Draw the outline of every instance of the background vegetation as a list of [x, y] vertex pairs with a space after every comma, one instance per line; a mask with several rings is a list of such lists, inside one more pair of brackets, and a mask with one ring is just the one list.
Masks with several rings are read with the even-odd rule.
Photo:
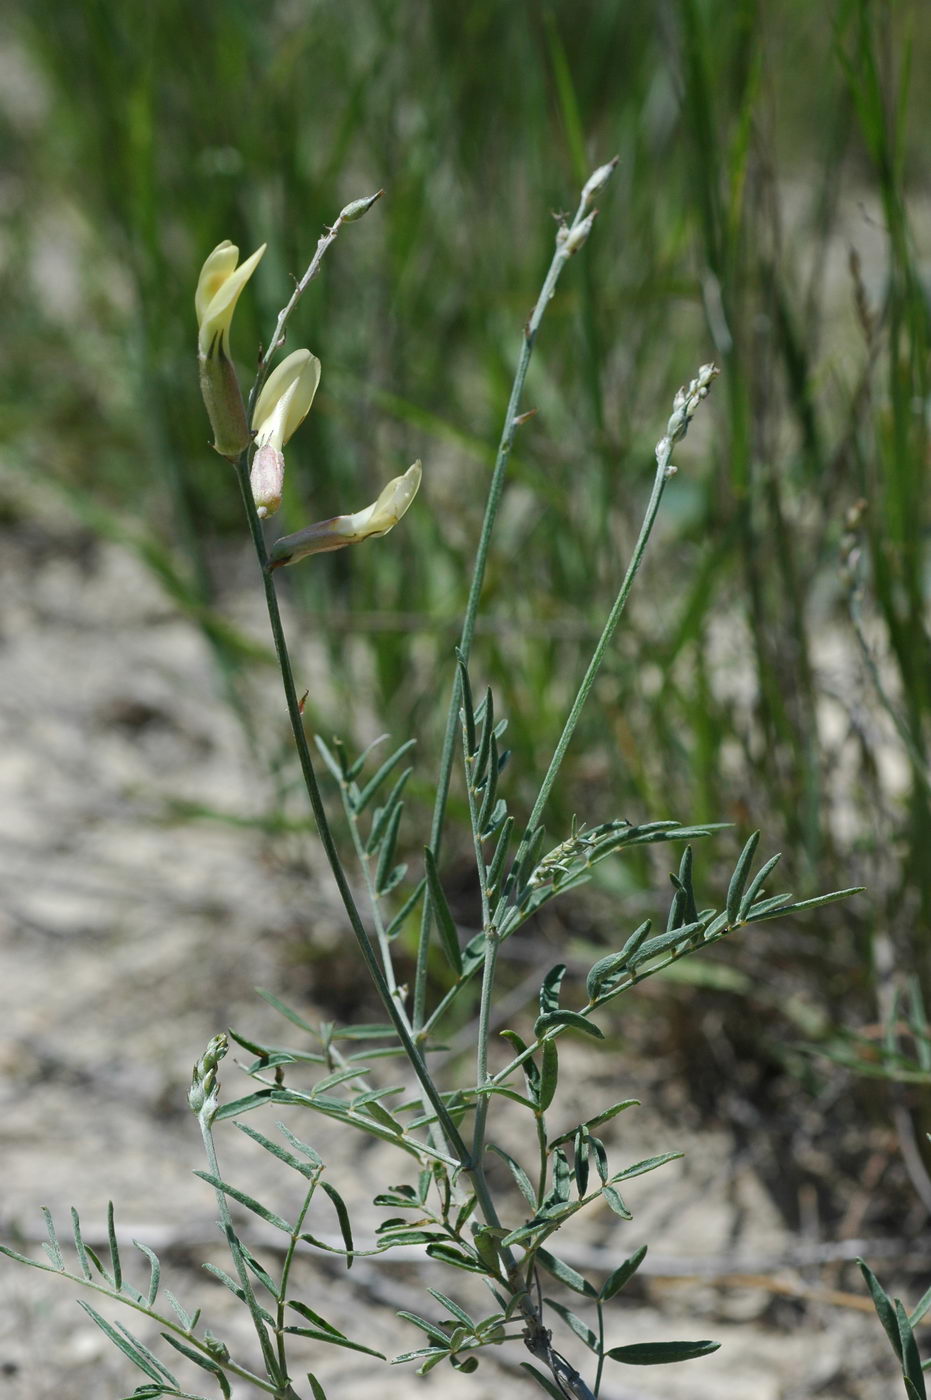
[[[538, 415], [522, 430], [488, 584], [489, 614], [471, 669], [492, 684], [509, 719], [516, 795], [559, 729], [585, 650], [616, 590], [653, 472], [652, 452], [675, 388], [711, 357], [723, 368], [717, 391], [685, 448], [629, 621], [573, 747], [556, 828], [572, 816], [734, 821], [733, 853], [756, 824], [783, 850], [796, 896], [864, 882], [870, 893], [802, 928], [772, 924], [698, 963], [702, 991], [669, 984], [638, 1033], [686, 1074], [693, 1103], [734, 1123], [792, 1223], [807, 1180], [830, 1223], [870, 1141], [882, 1159], [873, 1217], [914, 1198], [916, 1224], [931, 1204], [916, 1119], [931, 1073], [920, 1007], [929, 967], [931, 675], [928, 620], [929, 441], [928, 150], [916, 79], [931, 63], [931, 17], [923, 3], [688, 0], [432, 4], [159, 0], [151, 5], [35, 0], [14, 7], [3, 42], [4, 337], [0, 394], [4, 455], [15, 471], [59, 494], [86, 531], [120, 539], [143, 557], [215, 652], [219, 689], [241, 714], [245, 740], [267, 755], [285, 744], [243, 679], [261, 644], [222, 620], [251, 568], [232, 474], [210, 454], [194, 368], [193, 283], [205, 255], [220, 239], [270, 248], [237, 315], [233, 349], [247, 361], [324, 225], [346, 201], [383, 186], [387, 196], [334, 252], [294, 320], [290, 338], [321, 355], [324, 379], [310, 420], [293, 447], [281, 532], [369, 501], [386, 478], [422, 456], [425, 484], [398, 548], [362, 548], [296, 569], [288, 582], [315, 670], [315, 723], [360, 742], [385, 725], [435, 747], [445, 712], [433, 677], [448, 660], [521, 330], [552, 247], [554, 222], [595, 163], [621, 156], [585, 256], [569, 269], [543, 330], [528, 384]], [[614, 901], [637, 913], [652, 872], [633, 863], [613, 868], [565, 923], [538, 930], [570, 954], [615, 926]], [[282, 787], [236, 818], [272, 823], [290, 801]], [[476, 896], [464, 881], [458, 913], [467, 924]], [[814, 1146], [831, 1138], [831, 1182]]]

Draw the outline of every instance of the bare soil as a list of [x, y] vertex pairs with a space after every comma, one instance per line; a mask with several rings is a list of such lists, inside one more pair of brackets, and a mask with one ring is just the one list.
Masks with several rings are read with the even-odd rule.
[[[167, 1284], [190, 1308], [202, 1304], [211, 1329], [248, 1357], [254, 1352], [242, 1308], [201, 1269], [206, 1258], [222, 1263], [209, 1188], [191, 1174], [204, 1165], [195, 1122], [184, 1103], [191, 1065], [212, 1035], [230, 1024], [249, 1035], [282, 1037], [282, 1023], [252, 989], [264, 985], [314, 1017], [314, 981], [342, 974], [344, 927], [311, 837], [287, 844], [282, 859], [249, 827], [170, 818], [179, 798], [231, 813], [256, 811], [256, 777], [239, 727], [218, 697], [211, 660], [196, 628], [176, 614], [139, 562], [118, 547], [84, 539], [53, 513], [4, 532], [0, 557], [0, 707], [5, 741], [0, 749], [0, 869], [3, 875], [0, 1082], [3, 1159], [2, 1239], [38, 1256], [42, 1205], [49, 1205], [66, 1236], [68, 1209], [78, 1205], [89, 1240], [103, 1243], [106, 1200], [115, 1201], [121, 1240], [147, 1243], [163, 1251]], [[880, 1400], [902, 1392], [882, 1332], [851, 1275], [832, 1263], [800, 1263], [819, 1243], [789, 1236], [750, 1163], [736, 1156], [728, 1133], [670, 1124], [646, 1107], [618, 1118], [612, 1148], [632, 1161], [669, 1148], [684, 1148], [686, 1159], [629, 1184], [633, 1223], [592, 1214], [562, 1252], [572, 1262], [610, 1268], [647, 1240], [651, 1249], [640, 1280], [614, 1307], [611, 1342], [710, 1337], [723, 1343], [712, 1357], [671, 1368], [612, 1368], [604, 1384], [605, 1400], [808, 1400]], [[10, 1400], [65, 1400], [128, 1395], [143, 1379], [107, 1341], [59, 1279], [0, 1260], [0, 1398]], [[352, 1271], [309, 1253], [297, 1277], [303, 1297], [337, 1326], [390, 1356], [419, 1344], [418, 1335], [392, 1308], [429, 1309], [421, 1260], [358, 1261]], [[387, 1400], [416, 1393], [455, 1398], [540, 1393], [516, 1368], [523, 1349], [487, 1359], [471, 1378], [443, 1369], [420, 1381], [411, 1370], [315, 1345], [304, 1357], [334, 1400], [379, 1393]], [[328, 1123], [290, 1120], [329, 1162], [333, 1181], [356, 1208], [358, 1242], [367, 1243], [380, 1216], [370, 1201], [387, 1183], [407, 1179], [407, 1166], [387, 1148], [348, 1141]], [[222, 1168], [229, 1178], [284, 1210], [292, 1186], [265, 1155], [227, 1124], [218, 1133]], [[563, 1055], [585, 1107], [595, 1084], [649, 1101], [650, 1065], [611, 1062], [578, 1048]], [[467, 1302], [474, 1294], [467, 1276], [433, 1271], [428, 1281]], [[248, 1084], [229, 1061], [224, 1092], [247, 1093]], [[195, 1390], [206, 1380], [179, 1360], [178, 1373]], [[155, 1329], [127, 1314], [120, 1319], [149, 1339]], [[333, 1235], [336, 1223], [320, 1209], [319, 1233]], [[295, 951], [309, 942], [318, 952], [308, 961]], [[120, 1311], [95, 1298], [108, 1319]]]

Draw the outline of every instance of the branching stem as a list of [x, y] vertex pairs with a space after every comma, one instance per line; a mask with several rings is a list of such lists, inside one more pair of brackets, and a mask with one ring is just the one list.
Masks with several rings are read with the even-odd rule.
[[[579, 245], [577, 237], [589, 215], [587, 197], [583, 195], [571, 224], [559, 239], [539, 295], [526, 325], [518, 363], [507, 407], [488, 494], [459, 643], [459, 651], [464, 664], [468, 665], [491, 541], [503, 491], [505, 476], [517, 430], [520, 425], [519, 406], [537, 334], [546, 308], [553, 296], [562, 270]], [[456, 741], [460, 695], [460, 680], [458, 669], [454, 675], [441, 756], [431, 829], [430, 846], [438, 861]], [[425, 894], [417, 956], [412, 1020], [416, 1030], [422, 1028], [426, 1015], [427, 975], [432, 909], [429, 892]]]

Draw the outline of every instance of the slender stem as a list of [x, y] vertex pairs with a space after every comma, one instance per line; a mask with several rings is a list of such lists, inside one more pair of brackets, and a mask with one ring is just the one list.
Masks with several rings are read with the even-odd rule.
[[539, 1167], [537, 1185], [537, 1200], [538, 1206], [542, 1206], [546, 1193], [547, 1168], [548, 1164], [548, 1146], [546, 1130], [543, 1114], [538, 1112], [536, 1119], [537, 1142], [539, 1154]]
[[368, 971], [411, 1065], [424, 1091], [448, 1142], [464, 1166], [469, 1163], [469, 1153], [434, 1084], [420, 1050], [413, 1038], [383, 973], [348, 882], [327, 817], [308, 745], [289, 652], [280, 613], [274, 575], [269, 569], [268, 554], [252, 495], [245, 453], [238, 465], [240, 487], [253, 541], [262, 572], [268, 616], [277, 655], [288, 712], [303, 778], [320, 838], [353, 932]]
[[[469, 659], [491, 540], [503, 491], [505, 475], [517, 430], [521, 423], [518, 410], [535, 341], [546, 308], [553, 295], [563, 267], [579, 246], [571, 237], [591, 215], [586, 213], [589, 201], [583, 195], [569, 230], [559, 239], [540, 292], [524, 331], [523, 342], [508, 403], [489, 489], [459, 643], [459, 651], [466, 665]], [[455, 746], [460, 695], [460, 681], [457, 667], [454, 676], [441, 755], [431, 830], [430, 845], [435, 857], [439, 856]], [[423, 1026], [426, 1009], [426, 989], [432, 907], [428, 890], [424, 902], [416, 963], [413, 1009], [413, 1024], [416, 1030]]]
[[[260, 1346], [269, 1379], [274, 1382], [276, 1396], [286, 1396], [291, 1388], [281, 1389], [287, 1382], [287, 1372], [280, 1367], [257, 1302], [235, 1229], [225, 1193], [218, 1186], [215, 1191], [220, 1217], [220, 1224], [225, 1236]], [[209, 1111], [203, 1110], [197, 1113], [209, 1169], [215, 1179], [222, 1180], [213, 1138]]]
[[[667, 481], [676, 469], [670, 466], [673, 449], [685, 434], [696, 409], [718, 371], [712, 364], [701, 367], [697, 377], [677, 394], [667, 431], [656, 447], [657, 466], [652, 490], [634, 551], [617, 596], [576, 696], [528, 821], [515, 860], [525, 853], [528, 838], [538, 825], [554, 782], [601, 664], [624, 610], [653, 529]], [[475, 972], [469, 972], [450, 988], [422, 1025], [420, 1033], [431, 1030], [454, 999], [464, 982], [470, 980]], [[497, 1083], [522, 1062], [519, 1056], [506, 1070], [495, 1076]], [[514, 929], [508, 928], [505, 935], [510, 936]]]
[[[145, 1302], [123, 1292], [117, 1292], [110, 1286], [83, 1275], [71, 1273], [23, 1256], [15, 1255], [17, 1259], [43, 1271], [59, 1275], [87, 1290], [96, 1292], [107, 1298], [135, 1311], [155, 1322], [160, 1328], [175, 1334], [188, 1345], [204, 1353], [205, 1358], [213, 1360], [210, 1350], [201, 1339], [179, 1324], [175, 1317], [158, 1313]], [[277, 1388], [274, 1384], [229, 1359], [222, 1361], [222, 1370], [231, 1374], [265, 1392], [274, 1395]]]
[[586, 702], [623, 613], [651, 535], [668, 478], [668, 472], [673, 446], [672, 441], [667, 439], [663, 450], [657, 454], [657, 467], [652, 490], [635, 548], [619, 591], [574, 700], [526, 826], [526, 832], [531, 832], [539, 825], [545, 806]]
[[598, 1397], [600, 1389], [604, 1365], [604, 1309], [602, 1300], [599, 1298], [596, 1305], [598, 1332], [598, 1360], [593, 1388], [593, 1396]]
[[[345, 817], [350, 830], [358, 862], [363, 873], [385, 978], [400, 1015], [404, 1018], [408, 1031], [412, 1033], [411, 1023], [398, 988], [393, 960], [382, 913], [380, 899], [371, 870], [371, 858], [364, 846], [358, 824], [358, 815], [351, 806], [347, 785], [344, 780], [340, 785]], [[427, 1125], [428, 1134], [435, 1148], [444, 1147], [436, 1123]], [[426, 1095], [422, 1093], [423, 1110], [428, 1114], [431, 1106]]]
[[[488, 1043], [495, 974], [500, 937], [492, 922], [487, 887], [487, 871], [479, 827], [481, 794], [475, 785], [476, 756], [468, 752], [468, 744], [463, 732], [463, 745], [466, 788], [476, 867], [481, 892], [482, 920], [485, 944], [476, 1051], [476, 1086], [479, 1090], [488, 1080]], [[473, 1128], [472, 1159], [475, 1172], [483, 1172], [485, 1131], [489, 1107], [489, 1095], [479, 1093], [477, 1097]], [[488, 757], [484, 779], [486, 785], [491, 782], [495, 750], [493, 741]], [[492, 722], [491, 713], [486, 709], [484, 724], [487, 728]]]
[[371, 870], [371, 858], [365, 849], [358, 826], [358, 818], [350, 803], [347, 783], [343, 781], [340, 785], [344, 814], [350, 831], [357, 860], [363, 875], [384, 974], [391, 993], [398, 1003], [399, 1009], [407, 1018], [398, 994], [398, 987], [380, 903], [380, 899]]
[[285, 1312], [286, 1294], [291, 1270], [297, 1245], [299, 1241], [304, 1220], [309, 1209], [321, 1173], [318, 1171], [309, 1185], [293, 1228], [282, 1266], [276, 1315], [277, 1324], [276, 1329], [278, 1358], [282, 1375], [287, 1373], [286, 1341], [284, 1329], [286, 1316]]
[[[476, 1085], [480, 1089], [489, 1083], [488, 1062], [488, 1044], [491, 1009], [498, 952], [500, 945], [500, 937], [494, 928], [486, 928], [486, 945], [483, 969], [476, 1056]], [[483, 1160], [486, 1124], [491, 1095], [480, 1093], [477, 1097], [473, 1129], [472, 1158], [474, 1172], [483, 1171]]]
[[323, 258], [338, 235], [344, 223], [358, 217], [374, 204], [385, 191], [379, 190], [376, 194], [343, 209], [332, 226], [326, 227], [318, 240], [316, 248], [310, 263], [295, 287], [291, 297], [279, 314], [271, 340], [259, 358], [256, 378], [249, 396], [248, 407], [248, 416], [250, 420], [254, 404], [269, 373], [271, 358], [284, 342], [286, 325], [290, 317], [307, 288], [319, 273]]
[[701, 366], [695, 378], [677, 392], [666, 430], [655, 449], [657, 467], [652, 490], [635, 548], [623, 581], [572, 706], [526, 826], [522, 846], [540, 823], [543, 811], [584, 706], [624, 610], [650, 538], [667, 481], [676, 472], [671, 462], [674, 447], [685, 435], [699, 404], [707, 395], [718, 370], [714, 364], [709, 363]]

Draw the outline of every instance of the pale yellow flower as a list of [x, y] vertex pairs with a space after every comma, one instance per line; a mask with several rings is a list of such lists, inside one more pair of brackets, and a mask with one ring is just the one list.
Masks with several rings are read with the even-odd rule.
[[225, 240], [213, 250], [203, 265], [195, 293], [195, 308], [198, 324], [198, 354], [201, 391], [214, 434], [214, 447], [222, 455], [234, 460], [249, 444], [250, 438], [240, 387], [229, 353], [229, 334], [231, 321], [239, 295], [266, 250], [264, 244], [237, 268], [238, 248]]
[[252, 423], [256, 444], [251, 473], [253, 495], [259, 516], [263, 518], [274, 513], [280, 507], [284, 473], [283, 448], [310, 410], [319, 382], [321, 371], [320, 361], [305, 348], [292, 353], [275, 368], [264, 385], [256, 402]]
[[361, 511], [319, 522], [275, 542], [269, 554], [272, 569], [290, 564], [308, 555], [336, 550], [361, 541], [387, 534], [399, 521], [411, 505], [421, 482], [421, 464], [418, 460], [402, 475], [392, 480], [383, 490], [376, 501]]
[[203, 356], [214, 354], [220, 349], [228, 353], [230, 324], [240, 294], [263, 255], [267, 245], [263, 244], [241, 265], [237, 267], [239, 251], [228, 239], [216, 247], [207, 258], [201, 271], [195, 293], [195, 307], [199, 329], [199, 354]]

